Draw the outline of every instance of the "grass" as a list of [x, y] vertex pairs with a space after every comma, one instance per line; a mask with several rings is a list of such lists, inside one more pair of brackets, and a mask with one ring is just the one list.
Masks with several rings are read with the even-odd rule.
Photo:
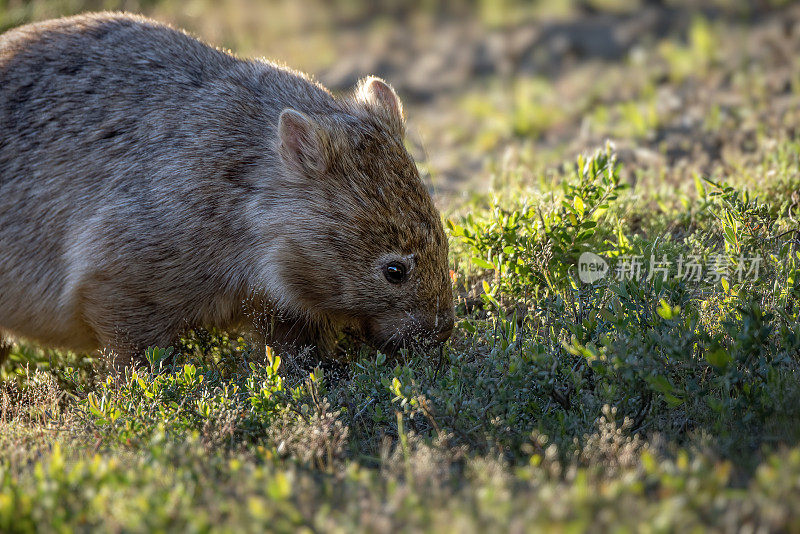
[[[192, 332], [175, 347], [149, 349], [150, 370], [108, 377], [99, 356], [65, 353], [16, 342], [0, 367], [0, 531], [346, 531], [733, 530], [795, 531], [800, 529], [800, 146], [797, 114], [771, 108], [770, 69], [718, 53], [729, 27], [694, 18], [685, 37], [669, 36], [622, 61], [576, 69], [555, 80], [523, 75], [509, 87], [497, 80], [471, 85], [450, 102], [411, 109], [417, 116], [460, 117], [420, 128], [440, 128], [484, 158], [483, 176], [495, 189], [448, 201], [445, 211], [458, 313], [455, 333], [442, 351], [406, 353], [396, 362], [367, 347], [348, 347], [346, 361], [305, 369], [269, 349], [266, 362], [244, 338], [225, 332]], [[664, 103], [666, 93], [681, 93], [701, 85], [713, 96], [697, 105], [699, 120], [679, 141], [695, 146], [700, 136], [723, 135], [720, 154], [709, 166], [688, 169], [669, 156], [655, 169], [625, 155], [630, 146], [669, 155], [670, 133], [684, 116]], [[596, 254], [609, 265], [608, 275], [588, 284], [580, 276], [586, 253]], [[573, 151], [551, 135], [567, 135], [587, 116], [591, 122], [583, 150]], [[738, 96], [736, 107], [712, 98], [726, 91]], [[479, 4], [492, 24], [502, 24], [502, 14]], [[447, 151], [447, 135], [432, 146]], [[611, 134], [617, 145], [595, 142]], [[582, 98], [558, 98], [571, 90]]]

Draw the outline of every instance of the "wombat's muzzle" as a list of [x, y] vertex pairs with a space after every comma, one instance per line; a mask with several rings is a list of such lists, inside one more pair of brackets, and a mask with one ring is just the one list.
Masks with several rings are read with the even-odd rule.
[[454, 325], [454, 317], [441, 317], [432, 325], [426, 327], [418, 324], [388, 333], [377, 324], [373, 323], [365, 324], [364, 333], [372, 345], [383, 352], [390, 353], [396, 353], [399, 349], [415, 347], [427, 349], [441, 345], [449, 339], [452, 334]]
[[453, 325], [452, 323], [447, 327], [439, 331], [435, 336], [436, 343], [444, 343], [449, 339], [452, 334], [453, 330]]

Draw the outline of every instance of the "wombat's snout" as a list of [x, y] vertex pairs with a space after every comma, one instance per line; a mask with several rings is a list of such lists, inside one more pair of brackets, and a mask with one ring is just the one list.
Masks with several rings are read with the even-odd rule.
[[409, 333], [410, 341], [421, 345], [425, 347], [437, 346], [447, 341], [452, 334], [454, 323], [454, 312], [451, 308], [441, 312], [431, 321], [426, 324], [419, 325], [415, 328], [411, 327]]
[[430, 347], [440, 345], [447, 341], [452, 334], [454, 326], [454, 312], [445, 313], [428, 322], [411, 321], [401, 325], [391, 319], [383, 321], [375, 319], [367, 321], [364, 325], [364, 332], [370, 343], [381, 351], [393, 353], [403, 347], [415, 346], [422, 347]]
[[451, 322], [449, 326], [441, 330], [435, 335], [435, 339], [437, 343], [443, 343], [447, 341], [451, 337], [453, 330], [453, 323]]
[[434, 340], [435, 338], [436, 343], [443, 343], [447, 341], [452, 334], [454, 326], [454, 316], [452, 313], [444, 317], [440, 317], [438, 327], [435, 331]]

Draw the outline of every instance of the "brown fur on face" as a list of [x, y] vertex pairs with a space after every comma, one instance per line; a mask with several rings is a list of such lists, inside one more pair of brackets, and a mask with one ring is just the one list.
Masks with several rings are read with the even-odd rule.
[[[452, 330], [453, 314], [446, 241], [439, 216], [403, 143], [402, 107], [393, 90], [382, 80], [367, 78], [350, 97], [337, 98], [305, 76], [262, 60], [241, 60], [149, 19], [121, 14], [93, 14], [25, 26], [0, 35], [0, 328], [47, 344], [78, 349], [111, 348], [124, 363], [150, 345], [168, 346], [186, 328], [200, 326], [230, 327], [250, 323], [267, 332], [268, 342], [295, 349], [308, 345], [330, 350], [342, 326], [357, 326], [378, 347], [414, 340], [444, 340]], [[389, 263], [408, 269], [402, 284], [389, 283], [385, 273]]]

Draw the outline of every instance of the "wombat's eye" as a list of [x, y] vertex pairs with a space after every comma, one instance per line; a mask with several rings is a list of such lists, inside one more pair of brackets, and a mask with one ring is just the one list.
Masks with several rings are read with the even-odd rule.
[[384, 275], [387, 280], [388, 281], [393, 284], [400, 284], [405, 281], [407, 272], [406, 266], [402, 263], [397, 261], [393, 261], [384, 266]]

